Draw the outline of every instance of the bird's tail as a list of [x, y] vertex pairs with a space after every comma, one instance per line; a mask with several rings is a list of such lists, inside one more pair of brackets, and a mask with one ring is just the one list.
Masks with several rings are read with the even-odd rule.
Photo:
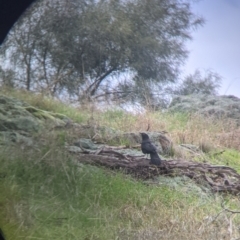
[[150, 153], [150, 164], [153, 164], [159, 166], [161, 164], [161, 160], [157, 153], [158, 152], [152, 152], [154, 153]]

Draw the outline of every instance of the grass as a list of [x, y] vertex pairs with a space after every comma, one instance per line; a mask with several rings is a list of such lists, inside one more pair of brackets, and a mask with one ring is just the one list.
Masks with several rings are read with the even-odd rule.
[[1, 89], [0, 93], [9, 96], [19, 99], [26, 102], [32, 106], [36, 108], [37, 108], [55, 113], [59, 113], [67, 116], [74, 121], [79, 123], [86, 122], [90, 117], [91, 113], [88, 111], [81, 111], [76, 109], [76, 108], [68, 106], [69, 105], [65, 103], [65, 104], [60, 101], [55, 99], [49, 98], [41, 94], [37, 94], [25, 91], [21, 91], [12, 89]]
[[233, 149], [226, 149], [225, 151], [215, 152], [217, 153], [212, 153], [210, 156], [210, 161], [214, 164], [223, 165], [231, 167], [235, 169], [239, 174], [240, 172], [240, 152]]
[[167, 136], [176, 144], [188, 143], [197, 145], [204, 151], [208, 152], [214, 149], [221, 149], [234, 147], [236, 150], [240, 150], [240, 144], [239, 137], [240, 129], [234, 121], [225, 119], [215, 120], [210, 117], [205, 117], [195, 114], [159, 112], [154, 112], [148, 111], [143, 113], [133, 114], [117, 108], [112, 108], [104, 111], [91, 105], [80, 108], [73, 107], [56, 100], [44, 96], [39, 94], [35, 94], [23, 91], [3, 89], [1, 93], [15, 97], [27, 102], [34, 107], [53, 112], [65, 115], [74, 121], [74, 122], [88, 124], [104, 126], [125, 132], [137, 132], [149, 130], [150, 131], [162, 131], [167, 132]]
[[[238, 239], [240, 235], [238, 227], [240, 223], [240, 216], [223, 210], [221, 206], [223, 201], [227, 208], [237, 211], [240, 207], [240, 198], [229, 195], [215, 195], [199, 190], [193, 191], [191, 187], [193, 183], [187, 179], [176, 185], [176, 179], [160, 178], [159, 184], [147, 184], [120, 173], [114, 173], [108, 170], [86, 165], [76, 164], [74, 156], [64, 150], [65, 142], [71, 140], [71, 136], [62, 131], [57, 132], [44, 132], [34, 137], [39, 140], [36, 146], [23, 148], [19, 145], [1, 146], [0, 151], [0, 225], [8, 239], [74, 239], [88, 240], [133, 239], [200, 239]], [[125, 132], [130, 131], [145, 131], [149, 125], [151, 131], [167, 131], [168, 135], [175, 144], [182, 143], [196, 144], [205, 151], [204, 160], [220, 165], [228, 165], [240, 171], [239, 161], [240, 157], [237, 147], [233, 150], [228, 148], [233, 141], [238, 146], [232, 134], [228, 139], [227, 133], [237, 129], [233, 123], [226, 124], [223, 119], [218, 121], [200, 116], [175, 113], [148, 112], [141, 114], [131, 114], [118, 109], [103, 111], [92, 107], [79, 109], [67, 106], [57, 101], [38, 95], [14, 91], [4, 93], [26, 101], [34, 107], [65, 115], [79, 123], [89, 123], [114, 128]], [[227, 137], [222, 140], [223, 135]]]
[[[207, 224], [206, 219], [214, 218], [221, 210], [220, 204], [221, 196], [206, 195], [204, 198], [191, 191], [187, 192], [181, 187], [175, 188], [162, 184], [155, 186], [148, 186], [141, 182], [136, 181], [119, 173], [114, 174], [106, 170], [94, 167], [81, 165], [76, 166], [71, 155], [61, 150], [61, 145], [52, 146], [48, 148], [42, 148], [36, 153], [13, 148], [7, 148], [3, 150], [0, 158], [1, 168], [1, 177], [0, 184], [2, 193], [0, 199], [1, 225], [8, 239], [159, 239], [159, 234], [164, 234], [164, 239], [210, 239], [211, 233], [219, 236], [220, 224], [231, 217], [226, 214], [217, 218], [214, 222]], [[238, 201], [233, 198], [229, 198], [228, 206], [237, 207]], [[234, 222], [239, 223], [240, 218], [236, 218]], [[227, 228], [223, 231], [227, 234]], [[206, 238], [199, 237], [206, 236]]]

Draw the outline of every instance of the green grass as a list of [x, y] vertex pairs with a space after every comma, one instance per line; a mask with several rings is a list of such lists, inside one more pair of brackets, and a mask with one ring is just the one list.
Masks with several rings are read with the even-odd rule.
[[[110, 171], [91, 166], [76, 164], [72, 156], [61, 149], [62, 145], [60, 143], [56, 145], [51, 144], [34, 151], [30, 149], [28, 151], [12, 147], [1, 149], [2, 153], [0, 159], [1, 171], [0, 188], [1, 186], [0, 208], [1, 226], [8, 239], [135, 239], [149, 239], [140, 237], [145, 234], [149, 235], [151, 239], [159, 239], [154, 237], [156, 232], [161, 231], [166, 234], [166, 239], [174, 239], [192, 233], [188, 236], [195, 237], [193, 229], [200, 225], [207, 216], [215, 216], [221, 211], [220, 202], [221, 197], [208, 196], [203, 198], [198, 194], [191, 191], [184, 191], [185, 185], [175, 188], [163, 184], [150, 186], [119, 173], [114, 173]], [[202, 234], [208, 234], [212, 231], [217, 231], [213, 223], [206, 227]], [[239, 203], [230, 196], [228, 206], [237, 207]], [[173, 231], [171, 232], [167, 223], [172, 226]], [[184, 220], [186, 226], [181, 225]], [[239, 221], [239, 217], [235, 221]]]
[[26, 102], [32, 106], [39, 109], [52, 112], [54, 113], [61, 114], [65, 115], [74, 121], [80, 123], [84, 123], [90, 118], [91, 114], [89, 111], [81, 111], [75, 108], [70, 106], [70, 105], [49, 97], [49, 98], [41, 94], [37, 94], [25, 91], [21, 91], [13, 89], [1, 89], [0, 93], [9, 96], [19, 99]]
[[[169, 188], [164, 187], [160, 189], [147, 186], [130, 178], [126, 178], [121, 174], [113, 174], [104, 170], [95, 167], [83, 166], [76, 167], [76, 165], [68, 154], [61, 151], [56, 147], [47, 155], [46, 149], [34, 156], [19, 150], [16, 158], [16, 149], [5, 149], [4, 153], [0, 156], [1, 172], [2, 176], [0, 184], [1, 188], [1, 195], [0, 202], [2, 217], [6, 222], [2, 221], [3, 229], [9, 239], [13, 239], [18, 235], [19, 239], [30, 239], [34, 238], [43, 239], [94, 239], [98, 236], [101, 239], [113, 239], [117, 231], [116, 227], [120, 226], [127, 227], [130, 221], [126, 221], [120, 217], [121, 210], [124, 206], [133, 208], [139, 211], [145, 206], [153, 203], [156, 198], [162, 199], [162, 204], [169, 207], [172, 201], [177, 201], [180, 193], [172, 193]], [[9, 155], [9, 151], [13, 153]]]
[[210, 155], [210, 161], [214, 164], [228, 166], [235, 169], [239, 174], [240, 172], [240, 152], [236, 150], [232, 149], [227, 149], [225, 150], [214, 153]]
[[[62, 130], [46, 132], [40, 132], [33, 135], [36, 142], [34, 146], [22, 148], [22, 145], [0, 146], [0, 225], [8, 239], [69, 239], [92, 240], [130, 239], [157, 239], [236, 239], [240, 237], [238, 227], [240, 223], [240, 215], [222, 211], [221, 202], [224, 201], [226, 207], [236, 211], [240, 208], [240, 202], [238, 197], [206, 193], [199, 188], [193, 189], [193, 182], [187, 178], [178, 182], [177, 178], [160, 178], [159, 183], [153, 182], [149, 184], [134, 179], [119, 172], [115, 172], [102, 168], [76, 163], [75, 156], [67, 152], [64, 147], [66, 142], [71, 142], [73, 137], [79, 137], [77, 133], [66, 132]], [[173, 114], [156, 112], [148, 112], [144, 114], [132, 114], [116, 109], [104, 111], [89, 109], [77, 109], [49, 98], [23, 92], [11, 91], [4, 94], [24, 100], [34, 107], [68, 116], [74, 121], [80, 123], [87, 123], [91, 120], [94, 125], [110, 127], [123, 131], [145, 131], [149, 125], [151, 131], [168, 131], [170, 139], [176, 144], [180, 142], [194, 144], [202, 146], [207, 154], [201, 156], [201, 160], [205, 160], [218, 165], [228, 165], [240, 171], [240, 156], [239, 151], [232, 149], [227, 149], [222, 154], [216, 155], [211, 154], [213, 150], [220, 151], [226, 147], [218, 142], [218, 134], [224, 134], [232, 129], [222, 122], [215, 122], [210, 119], [204, 119], [200, 116], [193, 116], [177, 113]], [[122, 142], [126, 144], [124, 138]]]

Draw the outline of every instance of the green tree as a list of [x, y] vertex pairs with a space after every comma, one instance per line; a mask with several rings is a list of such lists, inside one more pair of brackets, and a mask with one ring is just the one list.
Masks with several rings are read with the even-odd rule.
[[[80, 100], [89, 98], [100, 99], [123, 97], [129, 99], [129, 93], [139, 98], [138, 94], [142, 94], [142, 100], [147, 94], [154, 96], [153, 92], [160, 83], [176, 81], [181, 66], [187, 56], [185, 45], [186, 40], [191, 39], [191, 31], [203, 23], [203, 20], [192, 13], [190, 1], [174, 0], [101, 0], [97, 1], [91, 0], [69, 0], [43, 0], [37, 2], [37, 7], [33, 6], [16, 26], [5, 43], [15, 65], [19, 72], [26, 73], [24, 78], [26, 89], [32, 89], [47, 92], [52, 95], [59, 96], [66, 93]], [[127, 80], [122, 84], [122, 75], [127, 76]], [[140, 91], [139, 86], [150, 86]], [[124, 92], [125, 87], [131, 90]]]
[[220, 75], [209, 70], [204, 73], [206, 74], [202, 74], [199, 70], [197, 70], [192, 74], [186, 76], [182, 83], [178, 88], [178, 89], [174, 91], [174, 94], [179, 95], [201, 94], [216, 95], [221, 85], [221, 82], [222, 78]]

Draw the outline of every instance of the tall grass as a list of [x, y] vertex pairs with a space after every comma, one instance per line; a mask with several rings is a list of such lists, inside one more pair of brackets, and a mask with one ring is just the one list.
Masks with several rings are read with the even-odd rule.
[[[108, 170], [77, 163], [73, 155], [65, 151], [64, 144], [72, 137], [66, 132], [44, 132], [35, 136], [36, 145], [22, 149], [22, 145], [0, 146], [0, 224], [8, 239], [84, 239], [107, 239], [199, 239], [236, 239], [240, 237], [239, 228], [240, 216], [223, 210], [221, 204], [223, 200], [227, 207], [237, 211], [240, 207], [239, 197], [214, 195], [201, 191], [193, 191], [189, 186], [194, 185], [189, 179], [179, 185], [169, 183], [175, 179], [167, 179], [145, 183], [124, 175], [120, 172], [114, 173]], [[38, 108], [67, 115], [78, 123], [88, 123], [110, 127], [123, 131], [145, 131], [148, 127], [152, 131], [166, 131], [174, 144], [189, 143], [198, 145], [205, 149], [209, 146], [220, 151], [230, 145], [233, 137], [227, 138], [223, 141], [221, 136], [237, 129], [233, 122], [226, 124], [226, 120], [217, 121], [197, 115], [192, 115], [177, 113], [148, 112], [140, 114], [133, 114], [117, 109], [103, 111], [91, 108], [77, 109], [42, 96], [21, 92], [14, 91], [4, 93], [19, 98]], [[239, 151], [226, 149], [223, 153], [215, 155], [210, 152], [208, 158], [212, 163], [232, 165], [239, 170]]]
[[240, 145], [239, 136], [240, 128], [234, 121], [227, 119], [219, 119], [217, 120], [211, 117], [204, 117], [198, 114], [174, 113], [156, 111], [154, 112], [148, 111], [136, 114], [122, 110], [118, 108], [113, 108], [106, 110], [102, 110], [92, 105], [77, 108], [45, 96], [39, 94], [35, 94], [23, 91], [9, 90], [2, 90], [1, 93], [18, 98], [27, 102], [35, 107], [45, 110], [63, 114], [69, 117], [75, 122], [96, 125], [100, 125], [117, 129], [125, 132], [154, 131], [162, 131], [167, 132], [167, 136], [176, 144], [188, 143], [189, 144], [195, 144], [204, 150], [218, 148], [233, 148], [240, 150]]
[[[1, 176], [0, 184], [1, 188], [0, 207], [1, 226], [8, 239], [143, 239], [221, 239], [222, 235], [230, 236], [228, 231], [230, 216], [226, 213], [217, 216], [221, 211], [221, 197], [187, 190], [186, 186], [188, 181], [181, 187], [171, 187], [164, 183], [150, 186], [118, 173], [114, 173], [95, 167], [76, 164], [72, 156], [63, 150], [61, 144], [54, 145], [50, 143], [49, 147], [40, 147], [38, 151], [24, 150], [14, 147], [7, 147], [1, 150], [0, 162], [1, 166]], [[233, 234], [238, 237], [237, 225], [240, 219], [236, 217], [233, 223]], [[234, 199], [228, 200], [234, 208], [238, 207], [239, 203]]]

